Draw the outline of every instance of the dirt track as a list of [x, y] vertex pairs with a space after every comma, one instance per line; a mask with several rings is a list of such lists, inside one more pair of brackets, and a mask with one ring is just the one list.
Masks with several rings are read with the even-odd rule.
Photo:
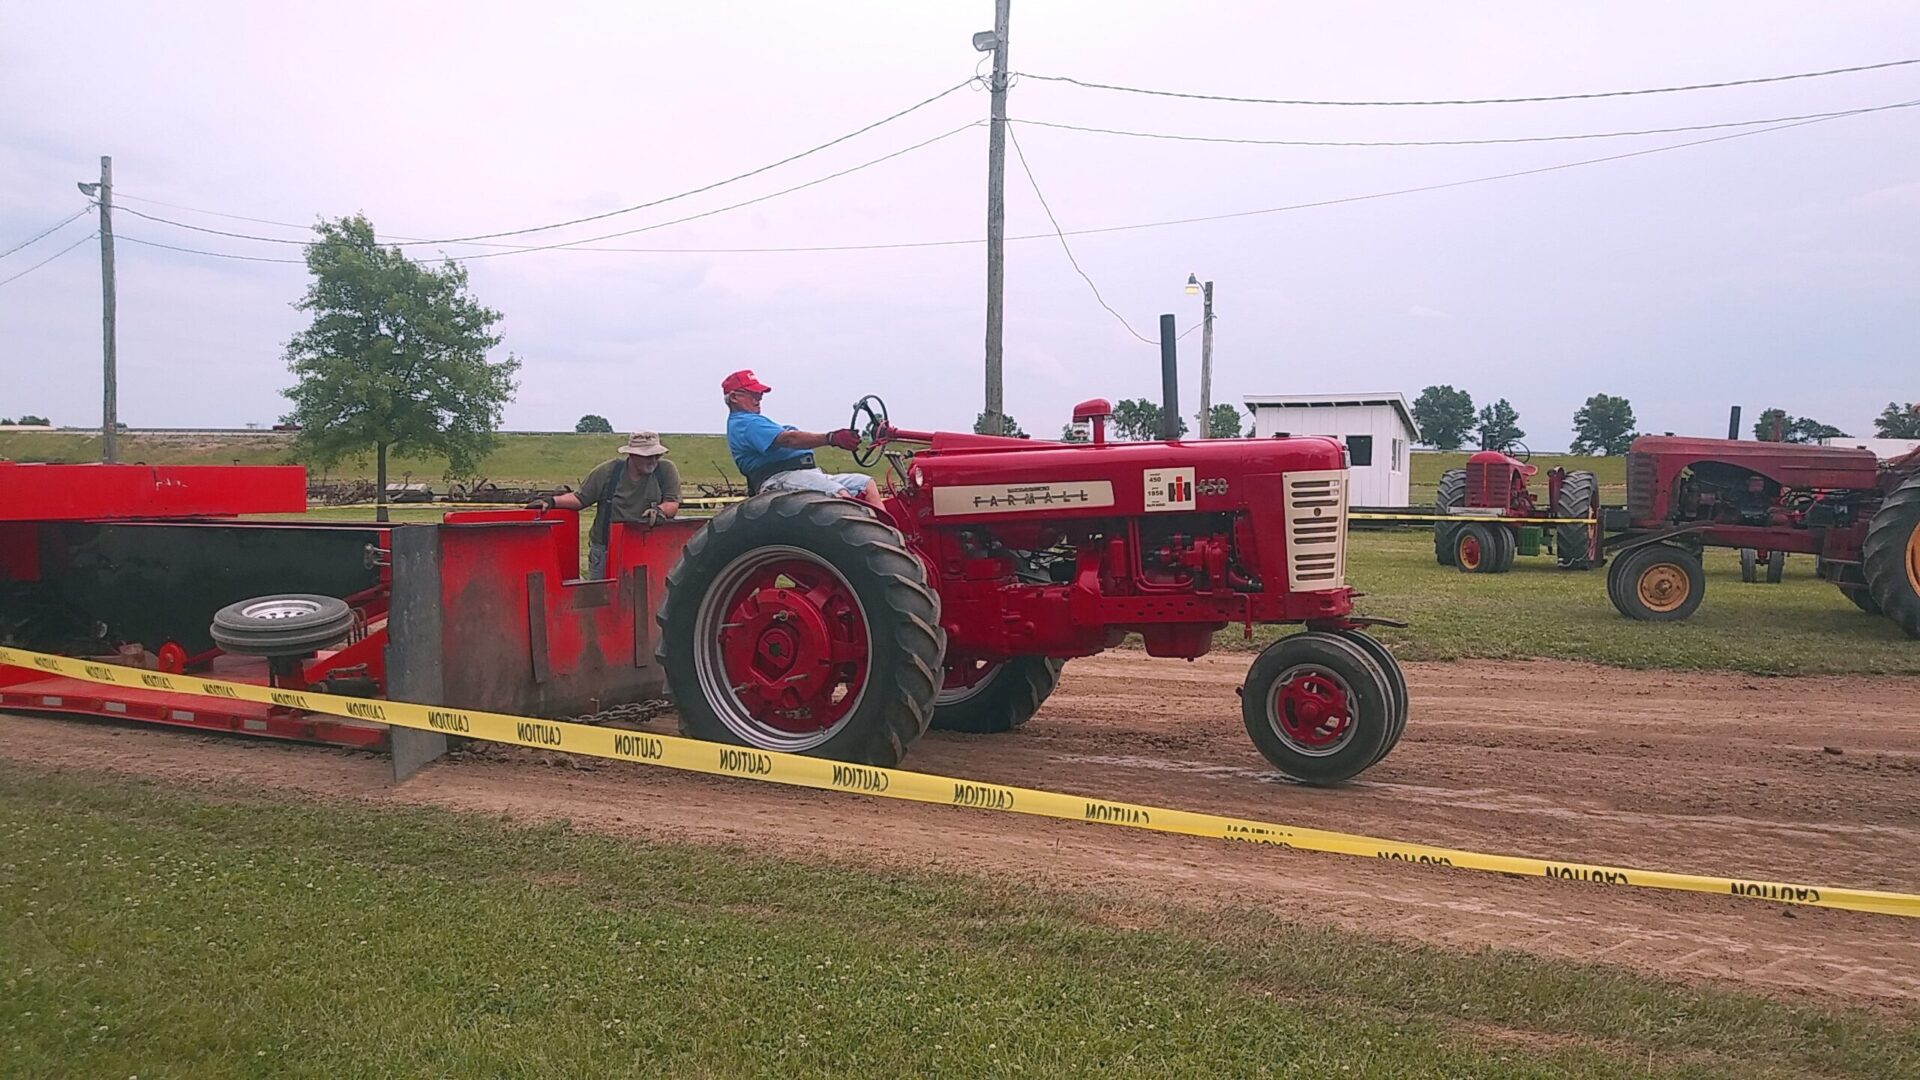
[[[927, 771], [1482, 850], [1767, 879], [1920, 891], [1920, 679], [1792, 679], [1640, 672], [1549, 662], [1409, 665], [1415, 711], [1401, 747], [1360, 782], [1338, 791], [1311, 790], [1278, 780], [1245, 739], [1234, 693], [1246, 658], [1218, 657], [1187, 665], [1122, 653], [1070, 664], [1060, 691], [1022, 732], [988, 737], [931, 736], [910, 754], [909, 766]], [[424, 804], [556, 819], [619, 834], [773, 847], [794, 853], [929, 868], [1000, 873], [1142, 898], [1254, 904], [1291, 915], [1457, 947], [1500, 946], [1790, 994], [1819, 992], [1910, 1003], [1920, 1001], [1920, 928], [1892, 917], [1405, 866], [681, 775], [604, 761], [568, 768], [516, 750], [448, 760], [395, 790], [376, 756], [100, 724], [0, 716], [0, 756], [20, 761], [194, 781], [223, 781], [383, 803]]]

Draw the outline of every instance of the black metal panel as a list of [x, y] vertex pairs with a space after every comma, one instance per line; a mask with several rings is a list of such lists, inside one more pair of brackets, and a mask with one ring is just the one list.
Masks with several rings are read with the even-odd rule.
[[[378, 544], [380, 528], [372, 525], [285, 525], [264, 522], [128, 523], [50, 523], [40, 527], [42, 580], [33, 600], [60, 612], [68, 633], [77, 630], [97, 639], [99, 626], [104, 626], [106, 642], [139, 643], [152, 650], [171, 640], [194, 654], [214, 647], [208, 631], [213, 614], [226, 604], [273, 593], [312, 593], [344, 598], [379, 584], [378, 569], [367, 565], [366, 548]], [[44, 641], [25, 646], [55, 648], [68, 642]]]

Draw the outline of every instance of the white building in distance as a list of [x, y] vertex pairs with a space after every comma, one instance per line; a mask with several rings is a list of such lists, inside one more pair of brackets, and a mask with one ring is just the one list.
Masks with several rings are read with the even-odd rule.
[[1407, 399], [1397, 392], [1372, 394], [1253, 396], [1243, 399], [1253, 415], [1253, 435], [1262, 438], [1283, 435], [1324, 435], [1339, 438], [1347, 448], [1350, 467], [1349, 503], [1356, 506], [1404, 507], [1410, 503], [1410, 447], [1420, 439]]

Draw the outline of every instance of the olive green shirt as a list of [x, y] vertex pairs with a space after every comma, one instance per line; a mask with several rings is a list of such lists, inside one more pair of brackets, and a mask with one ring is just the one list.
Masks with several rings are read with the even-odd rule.
[[645, 511], [664, 502], [680, 502], [681, 486], [677, 466], [662, 456], [654, 472], [636, 477], [627, 468], [627, 457], [623, 455], [595, 467], [582, 482], [576, 494], [584, 509], [597, 506], [606, 496], [608, 484], [617, 480], [610, 515], [596, 515], [590, 534], [590, 543], [604, 545], [608, 543], [609, 521], [638, 522]]

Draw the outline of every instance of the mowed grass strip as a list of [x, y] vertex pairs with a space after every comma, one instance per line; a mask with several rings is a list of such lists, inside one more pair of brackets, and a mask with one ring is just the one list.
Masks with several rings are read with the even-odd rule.
[[[645, 844], [441, 812], [371, 810], [204, 789], [188, 796], [91, 774], [48, 775], [9, 764], [0, 766], [0, 1068], [8, 1076], [1094, 1075], [1673, 1076], [1914, 1075], [1920, 1064], [1914, 1016], [1795, 1004], [1497, 952], [1461, 955], [1295, 924], [1266, 912], [1177, 910], [1036, 889], [1030, 883], [810, 865], [736, 850]], [[1222, 858], [1287, 858], [1278, 852], [1222, 848]]]
[[[1552, 556], [1519, 557], [1507, 574], [1468, 574], [1435, 564], [1431, 531], [1350, 533], [1347, 581], [1367, 595], [1356, 604], [1361, 613], [1407, 621], [1408, 629], [1378, 628], [1376, 632], [1402, 659], [1547, 658], [1588, 661], [1632, 668], [1741, 671], [1759, 674], [1920, 674], [1920, 642], [1905, 636], [1890, 620], [1863, 613], [1833, 585], [1814, 577], [1811, 556], [1789, 555], [1782, 584], [1741, 583], [1737, 552], [1718, 548], [1705, 551], [1706, 591], [1700, 608], [1687, 620], [1669, 623], [1638, 622], [1620, 615], [1606, 596], [1606, 570], [1568, 571], [1558, 569]], [[1244, 647], [1240, 631], [1231, 629], [1220, 636], [1223, 647]], [[1264, 645], [1277, 631], [1258, 632], [1255, 645]]]

